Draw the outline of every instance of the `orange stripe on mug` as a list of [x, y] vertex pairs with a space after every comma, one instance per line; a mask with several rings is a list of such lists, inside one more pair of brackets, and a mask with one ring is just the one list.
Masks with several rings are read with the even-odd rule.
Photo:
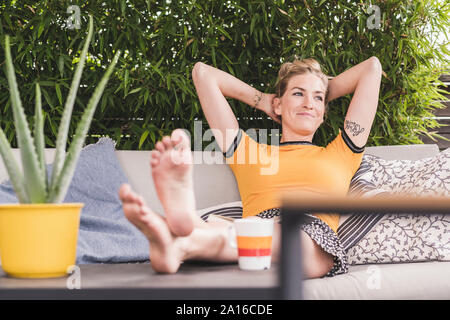
[[270, 256], [271, 254], [271, 249], [240, 249], [239, 247], [238, 252], [238, 256], [241, 257], [257, 257]]
[[272, 246], [272, 236], [257, 237], [241, 236], [237, 236], [237, 247], [240, 249], [258, 249], [256, 248], [270, 249]]

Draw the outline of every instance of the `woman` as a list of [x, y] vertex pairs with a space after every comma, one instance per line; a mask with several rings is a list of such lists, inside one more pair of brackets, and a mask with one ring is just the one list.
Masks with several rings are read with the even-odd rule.
[[[243, 204], [244, 217], [257, 215], [262, 218], [272, 218], [279, 215], [280, 197], [281, 191], [293, 188], [320, 194], [343, 195], [347, 194], [351, 178], [359, 166], [377, 108], [382, 69], [379, 60], [374, 56], [330, 80], [321, 72], [319, 64], [313, 58], [284, 64], [280, 69], [275, 94], [264, 94], [227, 73], [202, 63], [196, 63], [192, 73], [195, 86], [207, 121], [237, 180]], [[192, 166], [187, 162], [173, 161], [173, 150], [179, 157], [190, 158], [190, 148], [188, 138], [179, 130], [175, 130], [170, 138], [165, 136], [155, 147], [151, 162], [153, 176], [159, 197], [166, 213], [166, 219], [154, 214], [128, 186], [123, 186], [120, 191], [126, 217], [145, 233], [150, 242], [153, 269], [162, 272], [176, 272], [181, 262], [188, 259], [201, 259], [217, 261], [237, 261], [237, 251], [228, 245], [227, 237], [228, 223], [220, 221], [205, 223], [196, 215], [192, 184]], [[336, 235], [339, 216], [334, 214], [308, 215], [308, 220], [301, 227], [303, 271], [308, 279], [347, 272], [345, 254]], [[269, 146], [257, 142], [241, 130], [226, 98], [234, 98], [263, 111], [282, 125], [282, 137], [279, 145]], [[312, 145], [312, 138], [323, 121], [329, 101], [350, 93], [354, 93], [344, 121], [344, 127], [333, 141], [324, 148]], [[276, 151], [279, 168], [276, 172], [266, 175], [261, 174], [262, 163], [249, 163], [248, 159], [239, 162], [239, 154], [248, 154], [254, 147]], [[273, 259], [278, 260], [281, 225], [277, 224], [274, 231], [273, 246]]]

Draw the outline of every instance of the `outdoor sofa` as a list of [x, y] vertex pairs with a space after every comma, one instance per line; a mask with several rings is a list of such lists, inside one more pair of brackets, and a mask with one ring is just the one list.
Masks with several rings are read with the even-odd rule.
[[[303, 299], [450, 299], [450, 261], [429, 261], [402, 263], [368, 263], [350, 266], [348, 273], [335, 276], [303, 281]], [[148, 276], [155, 276], [148, 261], [148, 244], [140, 232], [125, 220], [118, 204], [117, 191], [118, 185], [112, 183], [109, 191], [117, 215], [112, 220], [121, 221], [122, 225], [114, 229], [115, 234], [108, 238], [101, 235], [90, 243], [89, 239], [95, 232], [102, 233], [102, 223], [95, 223], [97, 230], [87, 229], [84, 225], [88, 219], [82, 217], [82, 227], [80, 231], [79, 251], [84, 250], [83, 259], [76, 260], [87, 278], [90, 273], [92, 286], [99, 286], [108, 292], [113, 292], [118, 286], [127, 288], [128, 292], [135, 292], [127, 298], [139, 296], [144, 293], [132, 291], [134, 286], [142, 288]], [[194, 164], [194, 185], [198, 214], [205, 219], [212, 214], [236, 217], [241, 205], [237, 184], [229, 167], [222, 161], [211, 163], [214, 153], [194, 151], [194, 159], [201, 163]], [[162, 213], [163, 209], [157, 197], [152, 180], [149, 162], [151, 151], [114, 151], [114, 145], [112, 150], [120, 167], [128, 181], [137, 192], [141, 194], [154, 211]], [[365, 154], [380, 157], [387, 160], [415, 160], [432, 158], [440, 153], [437, 145], [420, 145], [366, 147]], [[206, 268], [199, 265], [197, 271], [194, 266], [189, 267], [189, 281], [203, 283], [213, 291], [211, 285], [216, 277], [227, 279], [227, 270], [243, 279], [239, 284], [241, 288], [246, 286], [245, 279], [249, 279], [249, 286], [256, 284], [249, 274], [238, 270], [237, 265], [217, 266], [211, 265]], [[43, 289], [55, 286], [61, 289], [65, 284], [65, 280], [41, 280], [33, 282], [20, 282], [9, 278], [4, 274], [0, 274], [0, 297], [21, 297], [22, 294], [29, 293], [28, 288]], [[160, 296], [153, 292], [159, 298], [182, 297], [163, 290], [177, 287], [183, 279], [181, 274], [169, 275], [158, 278]], [[101, 170], [114, 162], [110, 153], [106, 159], [96, 160], [97, 164], [82, 164], [89, 157], [81, 158], [78, 172], [89, 170], [82, 167], [91, 168], [94, 174], [105, 175]], [[82, 193], [85, 189], [83, 185], [96, 178], [76, 177], [76, 172], [73, 183], [82, 184], [78, 191], [68, 191], [72, 198], [90, 196], [95, 198], [95, 191], [87, 195]], [[121, 251], [114, 247], [108, 247], [109, 243], [118, 240], [127, 238], [126, 248]], [[46, 149], [47, 162], [51, 163], [54, 153], [54, 149]], [[8, 178], [3, 165], [0, 165], [0, 178], [3, 182]], [[199, 297], [222, 297], [216, 292], [208, 296], [206, 288]], [[269, 285], [277, 283], [274, 274], [267, 274]], [[256, 275], [264, 283], [264, 270]], [[101, 215], [107, 212], [96, 206], [96, 212]], [[16, 296], [12, 295], [11, 288], [20, 289]], [[57, 291], [57, 297], [64, 297], [64, 291]], [[87, 209], [92, 211], [90, 202], [85, 200]], [[90, 285], [87, 281], [82, 283], [85, 288]], [[103, 278], [109, 271], [111, 278]], [[104, 169], [112, 175], [115, 173], [109, 169]], [[120, 272], [125, 276], [118, 280]], [[107, 221], [107, 217], [103, 216], [101, 221]], [[14, 150], [15, 155], [19, 158], [18, 151]], [[109, 228], [108, 221], [103, 228]], [[196, 298], [195, 294], [187, 297]], [[224, 295], [230, 299], [234, 296]], [[98, 190], [99, 194], [105, 190]]]
[[[426, 261], [410, 263], [366, 264], [350, 266], [348, 274], [305, 281], [303, 298], [308, 299], [450, 299], [450, 261]], [[200, 215], [204, 217], [209, 213], [220, 214], [231, 216], [235, 212], [232, 208], [239, 205], [240, 197], [236, 181], [229, 167], [225, 163], [211, 164], [194, 164], [194, 184], [197, 206]], [[157, 198], [148, 168], [149, 152], [127, 151], [117, 151], [118, 158], [122, 164], [126, 174], [131, 179], [133, 187], [151, 204], [155, 211], [164, 212]], [[367, 147], [364, 154], [373, 155], [388, 160], [416, 160], [433, 157], [439, 153], [438, 145], [432, 144], [426, 145], [414, 145]], [[210, 161], [214, 156], [202, 152], [203, 162]], [[380, 281], [371, 283], [376, 276], [380, 277]], [[194, 156], [201, 158], [199, 153], [194, 151]]]

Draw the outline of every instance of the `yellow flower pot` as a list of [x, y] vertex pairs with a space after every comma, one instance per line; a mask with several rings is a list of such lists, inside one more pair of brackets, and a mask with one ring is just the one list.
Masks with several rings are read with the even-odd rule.
[[64, 203], [56, 204], [50, 203], [48, 204], [16, 204], [0, 205], [0, 257], [2, 270], [10, 276], [24, 278], [44, 278], [65, 276], [68, 267], [75, 264], [78, 233], [82, 203]]

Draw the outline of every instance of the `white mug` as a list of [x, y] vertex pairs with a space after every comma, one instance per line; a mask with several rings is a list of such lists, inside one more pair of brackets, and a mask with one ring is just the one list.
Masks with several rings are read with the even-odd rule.
[[[229, 233], [229, 245], [238, 249], [238, 263], [241, 270], [261, 270], [270, 269], [271, 263], [271, 253], [274, 221], [271, 219], [264, 219], [256, 217], [249, 217], [251, 218], [246, 218], [234, 220], [234, 226], [230, 226]], [[235, 234], [231, 233], [235, 230]]]

